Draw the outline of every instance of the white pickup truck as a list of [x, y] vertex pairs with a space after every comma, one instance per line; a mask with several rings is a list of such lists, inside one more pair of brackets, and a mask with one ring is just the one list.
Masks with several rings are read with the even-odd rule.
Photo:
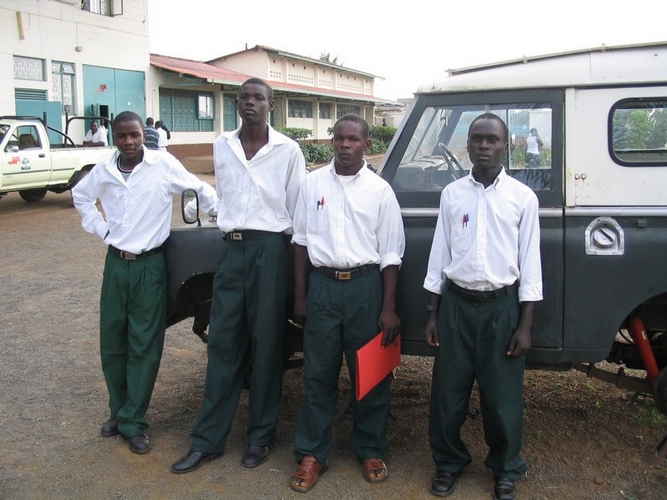
[[69, 190], [90, 171], [94, 165], [111, 154], [114, 147], [78, 147], [70, 137], [63, 133], [49, 127], [49, 129], [63, 138], [62, 144], [50, 144], [47, 128], [39, 118], [21, 117], [0, 117], [0, 198], [10, 192], [17, 192], [26, 202], [37, 202], [44, 198], [48, 191], [59, 193]]

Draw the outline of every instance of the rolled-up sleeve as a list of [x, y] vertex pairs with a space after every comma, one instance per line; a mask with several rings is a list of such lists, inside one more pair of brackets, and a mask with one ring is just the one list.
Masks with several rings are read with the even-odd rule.
[[394, 265], [401, 266], [405, 248], [405, 236], [400, 207], [392, 189], [388, 185], [383, 194], [383, 198], [380, 207], [380, 211], [377, 230], [378, 252], [381, 258], [380, 265], [381, 270], [389, 266]]
[[540, 245], [539, 204], [536, 196], [530, 192], [523, 212], [519, 228], [519, 243], [518, 262], [520, 271], [519, 286], [519, 302], [526, 302], [539, 301], [543, 299], [543, 288], [541, 262]]
[[307, 184], [305, 178], [301, 184], [294, 210], [293, 223], [293, 234], [291, 240], [292, 244], [297, 244], [303, 246], [307, 246], [307, 238], [306, 234], [307, 230], [307, 212], [305, 198], [306, 200]]
[[442, 294], [442, 290], [445, 279], [444, 270], [451, 262], [451, 249], [450, 242], [451, 226], [447, 208], [446, 197], [446, 190], [441, 195], [440, 208], [430, 252], [426, 276], [423, 285], [426, 290], [438, 294]]

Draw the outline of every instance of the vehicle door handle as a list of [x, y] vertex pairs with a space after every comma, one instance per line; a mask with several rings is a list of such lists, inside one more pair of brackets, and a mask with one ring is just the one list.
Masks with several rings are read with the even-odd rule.
[[45, 153], [41, 153], [37, 156], [40, 158], [44, 158], [46, 156]]

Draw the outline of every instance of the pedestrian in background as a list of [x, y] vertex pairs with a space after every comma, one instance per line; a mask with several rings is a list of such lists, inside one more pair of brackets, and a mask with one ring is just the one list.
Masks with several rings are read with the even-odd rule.
[[153, 118], [149, 117], [146, 119], [145, 136], [144, 143], [145, 147], [151, 150], [159, 150], [159, 136], [158, 132], [154, 126], [154, 122]]

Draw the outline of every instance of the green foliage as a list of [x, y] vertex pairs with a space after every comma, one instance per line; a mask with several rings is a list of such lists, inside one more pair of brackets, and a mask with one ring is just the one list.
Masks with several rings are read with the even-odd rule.
[[370, 134], [371, 138], [382, 142], [386, 143], [387, 147], [393, 138], [396, 132], [396, 128], [387, 126], [373, 126], [370, 130]]
[[291, 127], [277, 127], [276, 130], [281, 133], [294, 140], [302, 140], [307, 138], [312, 135], [313, 131], [310, 129]]
[[325, 144], [315, 143], [304, 143], [300, 143], [301, 150], [307, 163], [325, 163], [330, 161], [333, 157], [333, 146], [329, 143]]

